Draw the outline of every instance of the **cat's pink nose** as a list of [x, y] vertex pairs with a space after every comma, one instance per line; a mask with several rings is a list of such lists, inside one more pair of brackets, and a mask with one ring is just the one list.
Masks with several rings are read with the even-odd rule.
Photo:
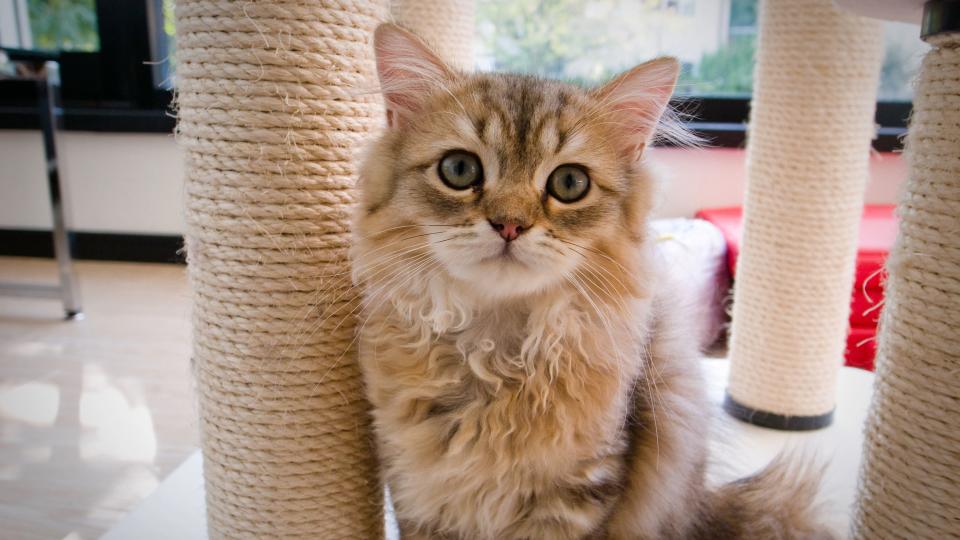
[[496, 230], [505, 241], [509, 242], [515, 239], [524, 232], [529, 229], [529, 225], [520, 224], [516, 222], [506, 221], [499, 223], [492, 220], [488, 220], [493, 229]]

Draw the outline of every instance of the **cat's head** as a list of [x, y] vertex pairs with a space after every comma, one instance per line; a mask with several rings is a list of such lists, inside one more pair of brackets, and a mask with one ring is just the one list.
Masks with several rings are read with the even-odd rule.
[[644, 152], [654, 135], [675, 84], [679, 67], [675, 59], [662, 58], [637, 66], [595, 90], [522, 75], [459, 72], [447, 66], [417, 38], [399, 27], [383, 24], [375, 34], [377, 65], [387, 111], [387, 129], [367, 153], [361, 172], [361, 205], [355, 227], [359, 253], [368, 276], [396, 271], [445, 274], [493, 298], [517, 297], [555, 287], [598, 283], [617, 289], [629, 282], [630, 260], [645, 236], [645, 220], [650, 210], [653, 187], [643, 165]]

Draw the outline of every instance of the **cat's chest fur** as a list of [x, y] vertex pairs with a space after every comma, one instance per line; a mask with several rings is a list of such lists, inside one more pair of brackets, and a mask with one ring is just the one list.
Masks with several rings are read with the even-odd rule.
[[639, 375], [640, 357], [634, 349], [622, 345], [637, 339], [634, 326], [605, 324], [592, 313], [573, 303], [543, 310], [517, 309], [476, 313], [445, 332], [391, 308], [375, 310], [362, 333], [361, 358], [371, 399], [385, 475], [395, 502], [405, 516], [453, 530], [473, 530], [489, 537], [518, 533], [519, 527], [536, 526], [539, 510], [556, 498], [557, 504], [600, 486], [610, 487], [619, 484], [627, 442], [625, 432], [633, 385]]

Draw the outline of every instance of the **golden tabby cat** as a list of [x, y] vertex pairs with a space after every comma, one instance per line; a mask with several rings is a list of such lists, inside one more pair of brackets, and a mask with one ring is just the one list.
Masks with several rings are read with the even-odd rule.
[[778, 466], [712, 492], [704, 486], [706, 416], [693, 336], [684, 333], [684, 320], [670, 307], [671, 287], [652, 261], [646, 221], [652, 205], [653, 182], [644, 163], [644, 150], [657, 129], [677, 78], [678, 62], [666, 57], [642, 64], [594, 91], [520, 75], [464, 74], [447, 67], [415, 37], [394, 25], [383, 25], [376, 32], [377, 63], [387, 108], [387, 128], [368, 153], [361, 174], [362, 201], [355, 222], [354, 275], [364, 290], [360, 356], [373, 413], [384, 481], [389, 486], [403, 538], [486, 539], [551, 539], [828, 538], [812, 518], [809, 508], [816, 482], [793, 477]]

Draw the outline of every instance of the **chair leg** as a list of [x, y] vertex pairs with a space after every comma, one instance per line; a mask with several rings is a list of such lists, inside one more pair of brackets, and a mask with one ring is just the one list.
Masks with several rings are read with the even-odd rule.
[[47, 177], [53, 220], [53, 244], [58, 267], [60, 286], [60, 296], [64, 307], [66, 318], [73, 320], [83, 318], [79, 290], [75, 273], [73, 269], [66, 197], [62, 187], [61, 169], [57, 154], [56, 137], [59, 124], [56, 115], [60, 102], [60, 91], [59, 66], [57, 62], [47, 61], [44, 67], [45, 78], [38, 82], [40, 115], [46, 162]]

